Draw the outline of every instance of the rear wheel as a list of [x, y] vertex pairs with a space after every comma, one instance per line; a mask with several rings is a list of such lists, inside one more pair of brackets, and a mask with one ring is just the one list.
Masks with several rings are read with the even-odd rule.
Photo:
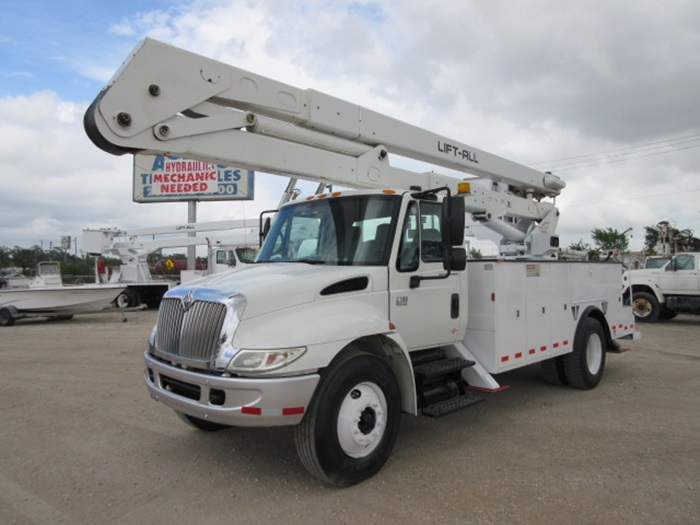
[[401, 412], [400, 391], [393, 372], [383, 360], [371, 354], [350, 350], [327, 370], [301, 423], [295, 429], [295, 443], [300, 459], [310, 473], [327, 483], [338, 486], [350, 486], [369, 478], [380, 470], [390, 455], [399, 431]]
[[633, 296], [633, 313], [636, 319], [641, 322], [653, 322], [658, 320], [661, 310], [659, 303], [655, 296], [653, 294], [646, 292], [635, 292]]
[[568, 381], [566, 377], [562, 355], [557, 357], [551, 358], [541, 362], [543, 375], [546, 382], [553, 385], [560, 386], [568, 385]]
[[605, 362], [606, 351], [605, 342], [605, 336], [600, 322], [593, 318], [588, 317], [580, 321], [575, 334], [573, 353], [562, 356], [566, 378], [571, 386], [581, 389], [591, 389], [598, 385], [602, 378]]

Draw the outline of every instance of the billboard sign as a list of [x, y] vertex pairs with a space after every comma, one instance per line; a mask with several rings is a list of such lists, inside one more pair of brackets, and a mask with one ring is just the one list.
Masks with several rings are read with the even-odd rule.
[[133, 200], [138, 203], [179, 201], [228, 200], [252, 200], [254, 196], [254, 171], [206, 162], [168, 156], [136, 154], [134, 158]]

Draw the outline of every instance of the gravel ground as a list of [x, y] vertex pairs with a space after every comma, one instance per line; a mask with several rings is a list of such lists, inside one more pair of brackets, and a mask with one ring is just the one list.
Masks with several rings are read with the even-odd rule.
[[296, 457], [292, 429], [232, 429], [215, 433], [200, 432], [182, 423], [172, 411], [150, 399], [142, 381], [142, 351], [156, 315], [153, 311], [78, 316], [69, 321], [26, 320], [0, 330], [0, 395], [3, 417], [0, 426], [0, 524], [265, 524], [269, 523], [496, 524], [700, 524], [700, 317], [680, 316], [671, 322], [639, 326], [643, 339], [625, 344], [630, 352], [608, 355], [604, 381], [592, 392], [544, 385], [537, 365], [498, 376], [510, 389], [488, 396], [486, 402], [438, 420], [405, 415], [393, 455], [378, 476], [346, 490], [328, 487], [308, 475]]

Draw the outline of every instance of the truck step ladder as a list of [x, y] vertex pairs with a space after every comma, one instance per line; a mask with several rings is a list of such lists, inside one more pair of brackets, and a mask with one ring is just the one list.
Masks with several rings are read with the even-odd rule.
[[425, 363], [414, 367], [414, 373], [425, 380], [429, 380], [433, 378], [446, 375], [455, 372], [460, 371], [464, 368], [474, 366], [475, 362], [459, 357], [457, 358], [438, 360]]
[[436, 418], [484, 401], [484, 398], [471, 392], [469, 392], [457, 397], [426, 407], [421, 410], [422, 414], [427, 416]]
[[430, 417], [440, 417], [480, 402], [483, 398], [472, 392], [466, 391], [466, 385], [462, 377], [462, 370], [474, 366], [476, 361], [466, 359], [462, 357], [448, 357], [444, 349], [436, 348], [417, 353], [412, 358], [421, 413]]

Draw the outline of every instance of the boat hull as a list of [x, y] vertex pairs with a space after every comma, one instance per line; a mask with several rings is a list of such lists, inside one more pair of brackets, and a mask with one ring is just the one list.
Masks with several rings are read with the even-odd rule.
[[79, 286], [70, 286], [39, 288], [29, 288], [0, 291], [0, 308], [10, 307], [20, 313], [31, 314], [52, 314], [63, 315], [99, 311], [109, 307], [113, 300], [126, 288], [120, 285], [81, 285]]

